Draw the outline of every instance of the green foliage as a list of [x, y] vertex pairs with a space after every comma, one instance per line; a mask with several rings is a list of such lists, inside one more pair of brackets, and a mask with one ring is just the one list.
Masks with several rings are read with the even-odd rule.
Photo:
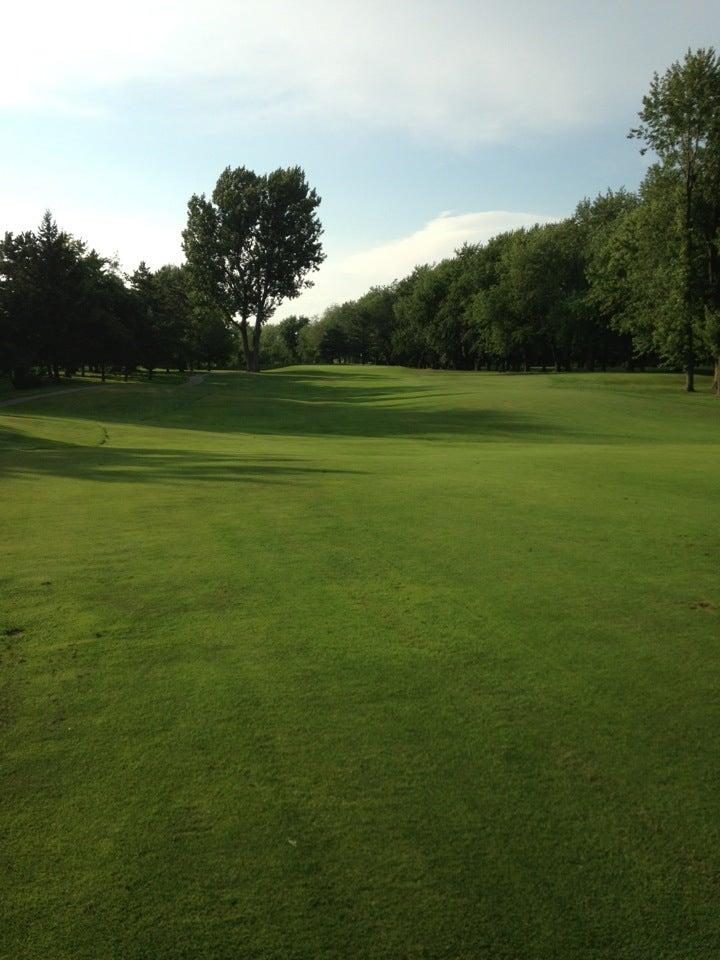
[[[196, 283], [212, 303], [225, 314], [228, 322], [238, 323], [248, 372], [259, 370], [261, 330], [283, 300], [295, 298], [311, 283], [307, 275], [318, 268], [324, 258], [320, 240], [322, 229], [316, 212], [320, 199], [315, 190], [310, 188], [300, 167], [280, 168], [266, 175], [258, 175], [244, 167], [227, 168], [220, 175], [210, 200], [203, 195], [193, 195], [189, 202], [187, 227], [183, 233], [184, 250]], [[254, 316], [254, 327], [250, 329], [249, 322]]]
[[289, 362], [297, 362], [300, 358], [300, 338], [302, 330], [310, 323], [309, 318], [301, 316], [293, 316], [286, 317], [279, 325], [279, 334], [286, 348]]
[[45, 375], [58, 381], [63, 371], [68, 377], [87, 367], [98, 371], [104, 380], [108, 368], [123, 370], [126, 376], [140, 364], [152, 375], [159, 366], [185, 371], [200, 362], [210, 365], [227, 363], [236, 347], [223, 315], [199, 293], [187, 266], [166, 265], [153, 273], [143, 262], [128, 279], [122, 276], [116, 263], [102, 257], [59, 228], [47, 212], [37, 232], [7, 233], [0, 243], [0, 372], [9, 373], [16, 385], [38, 384]]
[[674, 321], [669, 329], [667, 312], [663, 318], [663, 339], [685, 356], [688, 392], [694, 390], [694, 369], [698, 349], [712, 347], [717, 357], [713, 320], [706, 326], [706, 319], [713, 316], [720, 301], [717, 249], [720, 227], [720, 61], [713, 48], [687, 52], [683, 61], [673, 63], [662, 76], [655, 74], [639, 116], [642, 123], [629, 134], [643, 142], [642, 152], [653, 151], [659, 159], [659, 175], [652, 169], [648, 176], [662, 183], [666, 192], [650, 202], [662, 204], [667, 219], [674, 221], [674, 231], [668, 222], [662, 236], [665, 248], [657, 250], [668, 274], [660, 285], [651, 284], [642, 291], [646, 299], [658, 306], [663, 294], [671, 296]]
[[484, 245], [464, 245], [454, 256], [434, 265], [421, 265], [401, 281], [371, 290], [360, 299], [331, 307], [313, 326], [317, 328], [317, 348], [313, 357], [319, 362], [369, 362], [449, 369], [487, 369], [520, 370], [550, 365], [561, 371], [576, 366], [592, 369], [631, 362], [631, 339], [614, 327], [616, 309], [609, 309], [594, 286], [600, 282], [591, 276], [593, 265], [600, 263], [599, 238], [626, 206], [632, 206], [631, 195], [622, 193], [615, 209], [612, 195], [582, 204], [577, 215], [562, 222], [499, 235]]
[[87, 251], [83, 244], [59, 228], [47, 211], [36, 233], [29, 231], [15, 236], [8, 232], [0, 244], [0, 341], [3, 345], [1, 366], [12, 373], [15, 382], [20, 383], [44, 373], [58, 381], [62, 371], [70, 376], [80, 365], [106, 351], [116, 335], [114, 327], [123, 308], [120, 303], [125, 292], [118, 280], [114, 264], [102, 258], [94, 251]]

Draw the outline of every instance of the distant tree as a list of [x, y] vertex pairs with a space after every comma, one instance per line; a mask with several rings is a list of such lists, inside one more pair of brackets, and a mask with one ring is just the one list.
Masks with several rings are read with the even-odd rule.
[[289, 362], [296, 363], [299, 359], [299, 340], [301, 331], [309, 324], [309, 317], [291, 315], [280, 322], [279, 327], [279, 335], [285, 345], [288, 354]]
[[137, 269], [128, 277], [136, 300], [134, 339], [137, 351], [138, 361], [148, 372], [148, 378], [152, 379], [154, 372], [163, 360], [163, 341], [161, 327], [158, 321], [158, 305], [156, 287], [153, 273], [142, 260]]
[[422, 367], [435, 367], [439, 365], [439, 351], [432, 332], [433, 322], [444, 296], [445, 287], [436, 275], [433, 267], [427, 264], [416, 267], [409, 276], [405, 278], [398, 284], [394, 310], [397, 321], [393, 335], [393, 350], [401, 363]]
[[185, 370], [191, 361], [192, 345], [192, 312], [190, 272], [187, 267], [168, 264], [155, 271], [152, 278], [153, 301], [155, 313], [154, 317], [159, 345], [165, 367]]
[[[710, 235], [707, 234], [706, 202], [711, 201], [717, 209], [717, 197], [712, 195], [718, 186], [718, 160], [720, 152], [720, 61], [713, 48], [687, 52], [683, 61], [673, 63], [662, 76], [655, 74], [639, 115], [641, 124], [628, 135], [643, 141], [642, 153], [652, 149], [667, 173], [676, 174], [676, 212], [679, 225], [677, 248], [671, 252], [680, 265], [676, 275], [679, 288], [680, 309], [678, 314], [685, 355], [687, 392], [694, 391], [697, 339], [702, 330], [707, 306], [713, 311], [712, 297], [707, 290], [707, 259], [717, 268], [717, 221], [710, 224]], [[704, 247], [704, 256], [698, 257], [698, 251]]]
[[35, 260], [35, 236], [30, 232], [14, 235], [8, 232], [0, 243], [0, 372], [10, 374], [16, 386], [31, 385], [41, 348], [38, 328], [33, 315]]
[[364, 325], [368, 331], [368, 350], [369, 358], [373, 363], [389, 364], [394, 362], [393, 345], [393, 334], [396, 324], [394, 306], [396, 298], [396, 284], [392, 284], [385, 286], [374, 286], [356, 302], [358, 321]]
[[308, 185], [301, 167], [281, 168], [266, 175], [259, 175], [243, 167], [233, 169], [229, 167], [220, 175], [210, 200], [203, 195], [194, 195], [189, 202], [187, 227], [183, 233], [184, 250], [197, 282], [228, 319], [239, 327], [247, 371], [259, 372], [261, 330], [283, 300], [293, 298], [311, 284], [306, 275], [318, 268], [324, 258], [320, 240], [322, 230], [316, 211], [321, 199]]
[[133, 293], [126, 285], [116, 264], [94, 253], [85, 260], [85, 296], [80, 319], [80, 335], [81, 345], [78, 356], [96, 368], [104, 382], [108, 367], [121, 367], [127, 380], [128, 372], [136, 364], [136, 345], [133, 333], [136, 316], [136, 303]]
[[358, 359], [352, 355], [352, 348], [341, 306], [334, 306], [327, 309], [319, 324], [319, 332], [317, 342], [317, 359], [322, 363], [345, 362]]
[[281, 325], [269, 324], [265, 327], [261, 343], [261, 363], [264, 368], [272, 368], [283, 367], [295, 362], [293, 357], [282, 334]]
[[683, 369], [687, 360], [682, 272], [684, 266], [677, 254], [681, 241], [681, 224], [677, 216], [676, 173], [655, 164], [648, 172], [641, 187], [638, 202], [631, 204], [613, 220], [596, 230], [590, 244], [587, 271], [590, 284], [588, 300], [619, 334], [631, 337], [635, 355], [641, 357], [658, 356], [662, 362]]
[[71, 372], [75, 366], [81, 346], [81, 319], [86, 291], [85, 278], [86, 249], [83, 243], [60, 229], [47, 210], [36, 233], [28, 232], [15, 236], [7, 233], [0, 249], [0, 283], [7, 338], [13, 341], [14, 364], [17, 368], [16, 379], [22, 380], [30, 366], [41, 367], [54, 379], [59, 379], [62, 371]]
[[237, 345], [235, 333], [229, 325], [223, 312], [201, 291], [196, 288], [190, 275], [189, 296], [191, 308], [190, 356], [192, 365], [199, 363], [205, 365], [207, 369], [226, 366], [237, 352]]
[[35, 237], [33, 264], [31, 280], [31, 303], [32, 321], [36, 328], [41, 350], [49, 373], [56, 380], [60, 378], [60, 370], [75, 366], [78, 343], [77, 323], [81, 313], [85, 292], [84, 281], [85, 277], [83, 261], [86, 253], [85, 244], [59, 229], [50, 212], [46, 211]]
[[592, 200], [586, 198], [578, 204], [573, 219], [578, 229], [578, 236], [582, 251], [587, 288], [584, 299], [584, 315], [593, 358], [605, 370], [609, 363], [624, 359], [627, 364], [632, 365], [632, 330], [615, 321], [627, 307], [629, 291], [619, 289], [619, 284], [626, 287], [627, 277], [622, 278], [617, 274], [611, 277], [609, 269], [613, 239], [627, 217], [637, 210], [640, 200], [637, 194], [621, 189], [617, 191], [609, 190]]
[[314, 363], [319, 361], [319, 341], [321, 334], [321, 325], [317, 318], [300, 330], [298, 336], [298, 358], [301, 363]]

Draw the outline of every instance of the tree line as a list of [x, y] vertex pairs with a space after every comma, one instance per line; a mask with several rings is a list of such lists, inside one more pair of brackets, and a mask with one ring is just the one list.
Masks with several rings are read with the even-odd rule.
[[659, 364], [686, 370], [686, 389], [694, 391], [697, 365], [714, 366], [714, 390], [720, 394], [720, 59], [712, 48], [691, 51], [652, 81], [631, 136], [654, 158], [637, 193], [619, 189], [579, 203], [573, 215], [561, 221], [500, 234], [485, 244], [467, 244], [441, 263], [417, 266], [408, 277], [372, 289], [356, 300], [330, 306], [320, 318], [290, 317], [276, 326], [269, 323], [281, 302], [299, 296], [323, 261], [318, 197], [298, 166], [259, 175], [244, 167], [224, 169], [210, 197], [195, 195], [190, 199], [183, 241], [186, 263], [151, 271], [142, 263], [131, 275], [58, 228], [48, 213], [37, 231], [6, 235], [0, 243], [0, 368], [20, 387], [43, 375], [55, 379], [90, 368], [100, 372], [166, 369], [229, 364], [241, 359], [247, 371], [294, 362], [344, 362], [394, 364], [451, 369], [531, 370], [604, 369]]
[[0, 374], [9, 374], [17, 387], [24, 387], [93, 370], [105, 378], [108, 371], [121, 372], [126, 378], [140, 367], [151, 377], [158, 368], [181, 370], [235, 364], [242, 353], [248, 372], [259, 371], [261, 330], [284, 298], [295, 296], [308, 282], [305, 275], [322, 261], [317, 193], [309, 188], [302, 169], [295, 167], [260, 176], [244, 168], [224, 170], [210, 199], [194, 194], [188, 205], [188, 222], [182, 238], [187, 262], [152, 271], [142, 262], [133, 273], [124, 274], [114, 260], [105, 258], [59, 227], [47, 211], [37, 231], [6, 233], [0, 244]]
[[123, 275], [116, 262], [103, 257], [66, 232], [60, 230], [48, 211], [37, 230], [7, 235], [0, 242], [0, 366], [18, 387], [32, 386], [45, 378], [57, 380], [93, 369], [104, 379], [109, 370], [129, 374], [142, 366], [150, 377], [159, 368], [186, 370], [198, 366], [225, 365], [233, 355], [234, 341], [222, 314], [197, 291], [187, 266], [168, 265], [152, 272], [143, 262], [131, 275]]
[[696, 366], [707, 364], [714, 368], [714, 390], [720, 394], [720, 62], [713, 49], [693, 51], [653, 80], [639, 115], [640, 124], [628, 134], [656, 156], [637, 193], [621, 189], [582, 201], [571, 216], [559, 222], [504, 233], [482, 245], [466, 244], [451, 257], [433, 265], [417, 266], [408, 277], [370, 290], [358, 299], [329, 307], [318, 321], [303, 323], [298, 334], [288, 337], [300, 318], [290, 318], [265, 340], [269, 362], [364, 362], [453, 369], [530, 370], [533, 366], [556, 371], [663, 365], [686, 370], [686, 389], [694, 391]]

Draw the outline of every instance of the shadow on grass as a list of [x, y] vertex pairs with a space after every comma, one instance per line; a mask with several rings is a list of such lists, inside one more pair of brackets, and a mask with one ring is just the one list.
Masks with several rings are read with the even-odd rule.
[[0, 478], [34, 478], [41, 475], [107, 482], [134, 482], [193, 483], [205, 481], [263, 484], [295, 483], [304, 479], [311, 480], [334, 474], [363, 474], [358, 470], [325, 469], [311, 466], [301, 458], [227, 455], [175, 449], [133, 449], [77, 445], [57, 441], [32, 438], [8, 429], [0, 429]]
[[426, 386], [416, 378], [406, 383], [393, 382], [391, 373], [361, 369], [337, 371], [321, 370], [276, 371], [260, 376], [237, 374], [213, 374], [204, 384], [183, 390], [139, 386], [96, 393], [92, 398], [78, 394], [33, 408], [13, 408], [13, 419], [19, 426], [24, 418], [54, 417], [198, 431], [283, 436], [317, 436], [438, 439], [455, 436], [478, 441], [529, 439], [550, 441], [601, 440], [597, 434], [542, 421], [531, 413], [469, 406], [467, 385], [456, 392], [440, 392], [432, 377]]

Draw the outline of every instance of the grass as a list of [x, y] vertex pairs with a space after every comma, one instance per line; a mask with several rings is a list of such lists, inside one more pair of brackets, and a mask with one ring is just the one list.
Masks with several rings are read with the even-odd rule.
[[707, 395], [685, 396], [676, 377], [656, 375], [508, 376], [361, 368], [291, 368], [256, 377], [216, 372], [198, 386], [133, 383], [0, 409], [2, 571], [0, 730], [3, 770], [0, 957], [16, 960], [251, 960], [482, 960], [710, 960], [720, 955], [720, 608], [719, 547], [720, 404]]

